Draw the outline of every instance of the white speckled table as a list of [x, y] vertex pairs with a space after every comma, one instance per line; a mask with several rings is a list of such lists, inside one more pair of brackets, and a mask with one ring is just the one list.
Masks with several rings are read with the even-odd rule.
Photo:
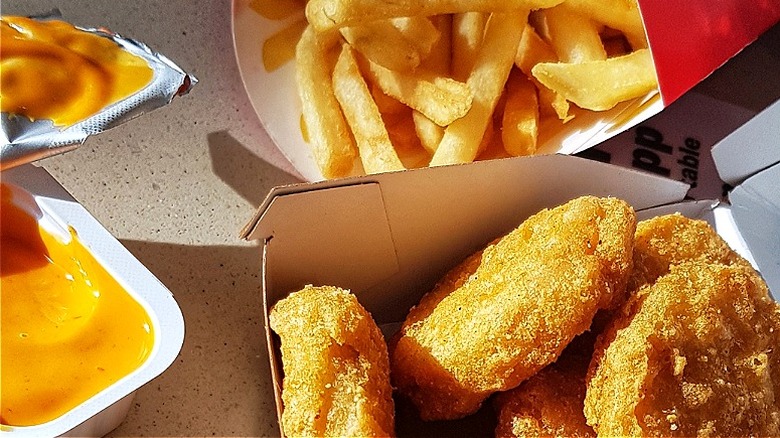
[[[271, 142], [257, 118], [244, 91], [231, 42], [231, 0], [142, 0], [128, 1], [48, 0], [13, 0], [2, 4], [2, 14], [38, 14], [58, 7], [65, 20], [86, 27], [105, 26], [121, 34], [147, 43], [200, 80], [189, 95], [177, 98], [171, 104], [90, 139], [77, 150], [40, 162], [49, 172], [171, 290], [182, 309], [187, 331], [180, 355], [167, 371], [138, 391], [128, 417], [110, 436], [275, 436], [279, 435], [264, 341], [260, 289], [260, 254], [258, 246], [238, 239], [238, 233], [272, 186], [300, 181], [278, 152], [262, 154], [274, 165], [260, 158], [260, 151], [268, 150]], [[724, 73], [742, 75], [737, 65], [700, 87], [703, 91], [718, 94], [731, 83]], [[777, 80], [754, 85], [772, 89], [754, 94], [772, 98], [779, 94]]]
[[[230, 0], [165, 1], [139, 0], [128, 2], [72, 0], [24, 0], [2, 3], [2, 14], [38, 14], [58, 7], [66, 21], [87, 27], [105, 26], [125, 36], [143, 41], [168, 57], [200, 81], [188, 95], [174, 99], [171, 104], [92, 138], [75, 151], [39, 162], [171, 290], [182, 309], [187, 331], [180, 355], [166, 372], [139, 390], [127, 419], [110, 435], [121, 436], [276, 436], [278, 431], [265, 347], [259, 286], [260, 250], [254, 245], [240, 240], [237, 234], [272, 186], [298, 181], [288, 164], [286, 171], [258, 158], [258, 151], [271, 144], [243, 91], [232, 44]], [[280, 155], [271, 161], [284, 164]]]

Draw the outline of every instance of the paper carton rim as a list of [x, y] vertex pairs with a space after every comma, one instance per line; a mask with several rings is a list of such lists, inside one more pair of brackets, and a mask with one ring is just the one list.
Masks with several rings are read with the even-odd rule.
[[575, 156], [563, 154], [549, 154], [523, 157], [514, 157], [434, 167], [429, 167], [369, 175], [347, 177], [338, 179], [296, 183], [273, 187], [256, 209], [254, 214], [240, 231], [239, 237], [245, 240], [259, 240], [267, 237], [256, 235], [257, 228], [270, 208], [276, 198], [299, 193], [303, 193], [342, 187], [346, 187], [377, 183], [382, 184], [393, 183], [409, 177], [405, 175], [428, 175], [430, 179], [437, 179], [438, 175], [473, 167], [475, 172], [490, 172], [492, 167], [505, 166], [513, 166], [509, 163], [518, 160], [527, 162], [538, 161], [547, 161], [565, 166], [572, 165], [576, 167], [583, 166], [590, 166], [603, 169], [616, 175], [621, 174], [646, 179], [659, 187], [664, 187], [668, 190], [686, 191], [689, 186], [683, 183], [636, 170], [628, 169]]

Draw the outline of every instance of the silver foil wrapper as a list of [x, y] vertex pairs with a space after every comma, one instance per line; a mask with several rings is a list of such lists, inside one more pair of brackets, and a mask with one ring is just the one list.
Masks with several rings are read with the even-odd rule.
[[154, 109], [161, 107], [171, 102], [174, 97], [186, 94], [198, 82], [195, 77], [185, 72], [172, 61], [143, 43], [120, 35], [102, 28], [75, 28], [111, 39], [123, 49], [145, 60], [153, 71], [153, 78], [145, 87], [124, 99], [103, 108], [97, 113], [86, 119], [69, 126], [55, 126], [51, 120], [31, 120], [24, 116], [3, 112], [0, 116], [2, 131], [0, 151], [0, 170], [9, 168], [72, 150], [81, 145], [89, 136], [97, 134]]

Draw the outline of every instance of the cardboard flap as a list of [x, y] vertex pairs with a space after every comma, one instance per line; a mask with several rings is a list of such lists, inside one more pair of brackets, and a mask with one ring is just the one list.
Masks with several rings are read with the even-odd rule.
[[667, 106], [723, 64], [736, 53], [755, 40], [780, 19], [780, 3], [776, 1], [723, 0], [716, 2], [701, 0], [672, 3], [656, 0], [639, 0], [639, 5], [656, 68], [662, 97]]
[[[396, 272], [398, 267], [379, 183], [343, 186], [273, 197], [255, 232], [264, 237], [267, 252], [273, 255], [273, 261], [266, 266], [267, 281], [269, 290], [285, 294], [300, 289], [307, 284], [322, 285], [335, 285], [352, 290], [366, 289]], [[270, 306], [277, 300], [272, 294], [268, 299]]]
[[712, 155], [721, 178], [730, 184], [735, 185], [744, 180], [749, 176], [780, 162], [780, 99], [724, 138], [712, 148]]
[[361, 303], [382, 323], [401, 320], [410, 306], [448, 269], [495, 238], [518, 226], [524, 219], [543, 208], [555, 206], [581, 195], [616, 196], [627, 200], [637, 209], [678, 201], [685, 196], [689, 186], [669, 179], [572, 156], [548, 155], [432, 168], [351, 179], [348, 186], [319, 188], [324, 184], [311, 184], [288, 188], [288, 193], [275, 196], [260, 213], [250, 237], [265, 239], [268, 252], [267, 290], [269, 305], [285, 294], [308, 283], [333, 285], [361, 292]]
[[282, 391], [283, 371], [283, 366], [279, 349], [274, 347], [278, 344], [278, 337], [270, 328], [270, 307], [267, 282], [268, 274], [267, 266], [268, 262], [267, 246], [264, 245], [262, 255], [261, 273], [262, 277], [261, 283], [262, 285], [262, 299], [264, 311], [263, 314], [267, 350], [269, 359], [271, 363], [271, 373], [278, 424], [282, 425], [283, 400], [281, 396]]
[[757, 266], [776, 298], [780, 289], [780, 184], [780, 162], [750, 178], [738, 186], [731, 192], [730, 197], [734, 219], [747, 245], [757, 262]]

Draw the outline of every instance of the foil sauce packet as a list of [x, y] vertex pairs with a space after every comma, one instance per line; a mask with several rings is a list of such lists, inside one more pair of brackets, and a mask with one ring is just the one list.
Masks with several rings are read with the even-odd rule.
[[15, 16], [3, 16], [0, 25], [0, 84], [0, 122], [2, 129], [0, 152], [0, 170], [5, 169], [75, 149], [91, 135], [97, 134], [137, 116], [170, 103], [174, 97], [186, 94], [198, 82], [195, 77], [185, 72], [170, 60], [144, 44], [102, 28], [81, 28], [57, 19], [38, 19]]

